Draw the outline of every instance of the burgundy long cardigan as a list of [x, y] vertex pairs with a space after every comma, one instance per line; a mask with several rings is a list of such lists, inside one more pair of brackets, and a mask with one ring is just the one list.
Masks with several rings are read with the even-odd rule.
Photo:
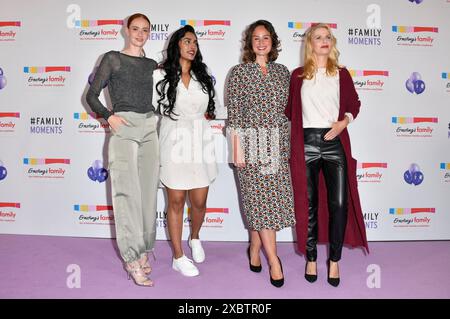
[[[304, 150], [304, 139], [302, 117], [301, 87], [304, 79], [298, 76], [303, 73], [303, 68], [298, 68], [293, 71], [291, 78], [288, 105], [285, 111], [286, 115], [291, 122], [291, 149], [290, 164], [294, 197], [294, 204], [297, 223], [296, 230], [298, 250], [305, 255], [308, 227], [308, 205], [306, 179], [306, 168]], [[349, 245], [353, 247], [363, 247], [369, 252], [364, 222], [358, 192], [356, 174], [356, 160], [352, 157], [350, 141], [348, 132], [345, 128], [340, 134], [340, 139], [346, 155], [348, 176], [348, 215], [344, 241], [344, 245]], [[359, 112], [360, 102], [350, 74], [346, 68], [339, 68], [340, 106], [338, 120], [343, 120], [346, 112], [351, 113], [355, 119]], [[319, 180], [318, 236], [318, 243], [328, 243], [328, 218], [327, 193], [324, 179], [321, 172]]]

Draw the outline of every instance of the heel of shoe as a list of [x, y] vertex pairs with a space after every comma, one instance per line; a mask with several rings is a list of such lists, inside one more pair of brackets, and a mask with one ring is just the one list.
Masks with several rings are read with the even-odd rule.
[[249, 261], [249, 267], [252, 272], [254, 272], [258, 273], [262, 271], [262, 265], [256, 266], [251, 264], [250, 251], [250, 245], [247, 249], [247, 254]]
[[138, 261], [138, 262], [140, 265], [145, 274], [145, 275], [149, 275], [152, 271], [152, 268], [149, 262], [149, 259], [147, 253], [145, 253]]
[[327, 281], [331, 286], [336, 287], [340, 284], [340, 277], [335, 278], [331, 278], [330, 275], [330, 260], [328, 260], [327, 263], [328, 274], [327, 277]]
[[307, 269], [308, 261], [305, 266], [305, 272], [304, 276], [307, 281], [311, 283], [315, 282], [316, 281], [318, 277], [317, 272], [317, 266], [316, 268], [316, 272], [315, 276], [314, 274], [308, 274], [306, 273]]
[[125, 269], [127, 273], [127, 276], [128, 280], [133, 279], [134, 283], [139, 286], [148, 287], [153, 287], [154, 285], [153, 281], [147, 277], [144, 271], [141, 267], [138, 261], [134, 261], [136, 262], [128, 263], [125, 265]]
[[273, 279], [270, 273], [270, 269], [269, 268], [270, 281], [272, 285], [278, 288], [282, 287], [284, 284], [284, 276], [282, 264], [280, 258], [277, 256], [278, 259], [280, 264], [281, 271], [283, 275], [283, 278], [279, 279]]

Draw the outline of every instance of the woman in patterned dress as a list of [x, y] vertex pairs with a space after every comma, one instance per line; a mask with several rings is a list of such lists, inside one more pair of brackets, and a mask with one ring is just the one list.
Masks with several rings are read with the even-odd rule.
[[267, 256], [270, 270], [270, 282], [277, 287], [281, 287], [285, 281], [281, 262], [277, 255], [276, 238], [276, 231], [295, 225], [295, 219], [288, 159], [289, 155], [289, 134], [288, 121], [284, 113], [288, 98], [290, 74], [286, 66], [274, 62], [277, 58], [280, 44], [272, 24], [264, 20], [258, 20], [248, 27], [244, 36], [244, 51], [243, 62], [232, 69], [227, 87], [228, 129], [231, 136], [233, 155], [233, 163], [237, 169], [244, 210], [250, 232], [250, 245], [247, 251], [251, 271], [261, 272], [260, 250], [263, 246]]

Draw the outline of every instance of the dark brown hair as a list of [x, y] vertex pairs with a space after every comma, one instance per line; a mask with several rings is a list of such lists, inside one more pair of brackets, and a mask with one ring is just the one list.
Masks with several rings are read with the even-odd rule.
[[256, 58], [255, 54], [252, 47], [252, 36], [254, 31], [258, 26], [262, 26], [266, 28], [266, 29], [270, 34], [272, 42], [272, 48], [268, 55], [269, 62], [275, 61], [278, 57], [279, 52], [281, 51], [280, 46], [280, 42], [273, 26], [269, 21], [265, 20], [258, 20], [247, 27], [244, 35], [243, 62], [245, 63], [254, 62]]
[[132, 15], [127, 19], [127, 28], [129, 28], [131, 23], [134, 19], [141, 18], [145, 19], [149, 24], [150, 26], [151, 24], [149, 18], [145, 15], [141, 13], [136, 13]]

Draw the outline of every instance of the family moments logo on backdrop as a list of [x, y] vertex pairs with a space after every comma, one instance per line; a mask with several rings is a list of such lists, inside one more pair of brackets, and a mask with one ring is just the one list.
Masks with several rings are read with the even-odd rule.
[[154, 23], [152, 20], [151, 28], [149, 36], [149, 40], [154, 41], [165, 41], [169, 39], [170, 31], [170, 24], [168, 23]]
[[379, 225], [378, 224], [379, 220], [379, 216], [381, 216], [381, 214], [377, 212], [373, 212], [369, 213], [363, 213], [364, 222], [365, 224], [365, 228], [368, 230], [378, 229]]
[[354, 27], [350, 27], [347, 32], [348, 34], [348, 44], [352, 45], [371, 46], [382, 46], [382, 32], [381, 28], [374, 28]]
[[349, 71], [353, 79], [356, 90], [366, 90], [379, 91], [383, 91], [385, 87], [384, 87], [386, 79], [389, 77], [389, 71], [383, 70], [358, 70], [350, 69]]
[[3, 41], [15, 41], [18, 30], [21, 26], [21, 21], [0, 21], [0, 42]]
[[231, 20], [202, 20], [184, 19], [179, 21], [181, 26], [190, 25], [195, 28], [196, 33], [198, 40], [225, 40], [228, 30], [227, 30], [231, 25]]
[[23, 71], [28, 76], [27, 80], [28, 86], [35, 87], [62, 87], [66, 85], [67, 76], [66, 74], [71, 71], [71, 66], [24, 66]]
[[30, 134], [34, 134], [59, 135], [63, 133], [63, 123], [64, 117], [55, 117], [35, 116], [31, 116], [30, 119]]

